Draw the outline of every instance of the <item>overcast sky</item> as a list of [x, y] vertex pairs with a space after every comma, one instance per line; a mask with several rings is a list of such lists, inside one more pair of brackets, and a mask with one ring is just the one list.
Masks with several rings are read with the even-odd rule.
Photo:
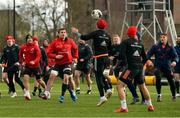
[[[7, 8], [9, 3], [10, 7], [14, 6], [13, 5], [13, 0], [0, 0], [0, 8], [2, 9], [3, 8]], [[23, 0], [15, 0], [17, 6], [20, 5], [21, 5], [21, 1]]]

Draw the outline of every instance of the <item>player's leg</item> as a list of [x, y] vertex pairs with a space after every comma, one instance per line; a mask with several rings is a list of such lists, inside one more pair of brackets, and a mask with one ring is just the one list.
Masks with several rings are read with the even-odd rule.
[[128, 110], [126, 100], [126, 95], [124, 90], [125, 84], [125, 83], [120, 80], [119, 79], [116, 86], [118, 94], [120, 101], [121, 106], [114, 111], [115, 112], [128, 112]]
[[176, 90], [176, 96], [179, 97], [180, 97], [179, 89], [180, 81], [180, 74], [178, 73], [174, 73], [175, 80]]
[[74, 78], [75, 76], [74, 80], [75, 78], [76, 91], [77, 94], [80, 94], [80, 79], [81, 71], [79, 70], [75, 70], [75, 74]]

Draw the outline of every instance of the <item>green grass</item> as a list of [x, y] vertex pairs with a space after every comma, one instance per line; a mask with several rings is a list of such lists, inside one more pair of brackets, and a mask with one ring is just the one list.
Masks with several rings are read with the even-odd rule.
[[[135, 105], [130, 105], [129, 103], [131, 102], [132, 98], [130, 93], [128, 90], [128, 97], [127, 95], [129, 112], [127, 113], [113, 113], [114, 109], [120, 106], [120, 102], [118, 98], [116, 90], [115, 90], [113, 95], [104, 105], [100, 107], [96, 107], [96, 105], [99, 99], [97, 88], [95, 82], [93, 85], [93, 92], [90, 96], [85, 94], [86, 90], [86, 84], [84, 83], [81, 84], [81, 93], [78, 97], [78, 100], [75, 104], [70, 98], [68, 91], [66, 95], [65, 94], [65, 99], [64, 103], [59, 103], [58, 101], [58, 97], [60, 94], [61, 82], [57, 79], [52, 90], [51, 99], [49, 100], [43, 100], [41, 99], [36, 96], [35, 97], [31, 96], [33, 100], [29, 101], [25, 101], [22, 95], [23, 95], [21, 90], [19, 86], [17, 84], [16, 86], [18, 97], [14, 98], [10, 98], [10, 97], [7, 93], [7, 88], [5, 84], [4, 83], [0, 83], [0, 90], [2, 94], [2, 96], [0, 99], [0, 117], [180, 117], [180, 97], [179, 99], [178, 97], [176, 102], [172, 102], [170, 93], [169, 86], [163, 86], [162, 90], [163, 96], [163, 102], [157, 103], [156, 100], [156, 94], [155, 87], [153, 86], [148, 86], [149, 90], [150, 90], [154, 106], [155, 106], [155, 111], [153, 112], [147, 112], [147, 108], [146, 105], [142, 105], [139, 103]], [[31, 90], [33, 89], [33, 85], [31, 82]]]

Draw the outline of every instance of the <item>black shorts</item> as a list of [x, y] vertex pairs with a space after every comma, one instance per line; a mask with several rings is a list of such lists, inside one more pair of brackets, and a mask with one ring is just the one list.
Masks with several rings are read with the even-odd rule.
[[28, 75], [31, 77], [34, 75], [36, 78], [36, 80], [39, 80], [41, 75], [41, 73], [40, 68], [31, 68], [25, 67], [25, 70], [23, 71], [23, 75], [27, 74]]
[[91, 68], [89, 63], [79, 63], [76, 65], [76, 69], [74, 69], [82, 72], [86, 74], [89, 74], [91, 72]]
[[123, 72], [122, 73], [119, 79], [125, 83], [127, 83], [127, 81], [130, 81], [134, 79], [135, 82], [139, 85], [143, 84], [144, 82], [144, 77], [143, 70], [141, 69], [133, 69], [129, 70], [130, 72], [127, 76], [127, 78], [124, 78], [124, 76], [127, 70], [126, 70]]
[[54, 72], [56, 73], [54, 74], [61, 76], [59, 77], [63, 79], [63, 77], [64, 74], [71, 75], [72, 73], [71, 64], [65, 64], [61, 65], [56, 65], [52, 68], [51, 73]]
[[9, 67], [6, 67], [6, 71], [9, 72], [14, 73], [19, 71], [20, 67], [18, 66], [13, 65]]

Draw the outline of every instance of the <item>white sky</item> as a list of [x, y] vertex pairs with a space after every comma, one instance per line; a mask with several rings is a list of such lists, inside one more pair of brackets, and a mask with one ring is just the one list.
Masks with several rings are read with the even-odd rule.
[[[0, 0], [0, 9], [4, 8], [8, 8], [8, 3], [12, 9], [13, 5], [13, 0]], [[22, 0], [15, 0], [16, 6], [21, 5], [21, 1], [24, 1]]]

